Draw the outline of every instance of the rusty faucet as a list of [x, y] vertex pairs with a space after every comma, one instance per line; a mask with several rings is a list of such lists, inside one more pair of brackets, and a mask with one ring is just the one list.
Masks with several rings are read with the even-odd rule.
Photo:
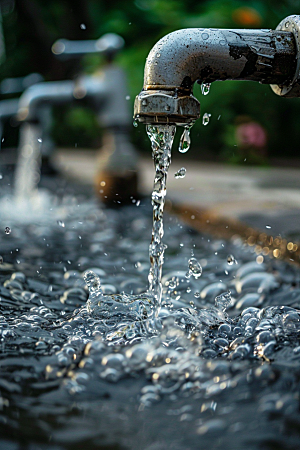
[[219, 80], [244, 80], [257, 81], [263, 84], [270, 84], [276, 94], [286, 97], [300, 97], [300, 16], [292, 15], [281, 21], [276, 30], [263, 29], [259, 30], [237, 29], [186, 29], [173, 32], [160, 39], [151, 50], [145, 64], [143, 89], [135, 99], [134, 114], [134, 119], [145, 124], [176, 124], [183, 125], [195, 121], [200, 115], [200, 104], [193, 94], [193, 86], [195, 82], [202, 83], [209, 83]]

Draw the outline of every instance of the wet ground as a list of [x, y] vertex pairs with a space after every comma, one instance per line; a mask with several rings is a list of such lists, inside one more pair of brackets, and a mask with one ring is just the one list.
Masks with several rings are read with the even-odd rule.
[[[119, 449], [153, 450], [236, 449], [298, 449], [300, 422], [299, 406], [300, 348], [300, 274], [298, 269], [276, 260], [261, 259], [240, 241], [213, 240], [190, 229], [173, 216], [166, 216], [164, 242], [168, 245], [163, 272], [163, 304], [155, 318], [148, 308], [113, 311], [121, 305], [113, 303], [118, 293], [140, 294], [146, 291], [149, 266], [148, 250], [151, 234], [152, 218], [150, 200], [142, 198], [140, 203], [120, 209], [106, 209], [94, 199], [89, 189], [62, 181], [45, 183], [54, 195], [44, 193], [38, 207], [16, 205], [8, 196], [1, 205], [0, 234], [0, 251], [3, 261], [0, 265], [0, 320], [1, 342], [0, 377], [0, 447], [8, 450]], [[92, 298], [82, 275], [88, 270], [99, 278], [104, 296], [98, 309], [87, 310], [87, 300]], [[190, 256], [200, 261], [203, 272], [200, 278], [186, 277]], [[7, 226], [12, 232], [4, 233]]]

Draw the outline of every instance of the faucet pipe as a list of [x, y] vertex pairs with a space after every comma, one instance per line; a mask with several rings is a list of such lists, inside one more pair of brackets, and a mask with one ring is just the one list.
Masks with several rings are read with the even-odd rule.
[[107, 33], [97, 40], [75, 40], [75, 41], [64, 39], [60, 39], [55, 42], [52, 47], [52, 51], [54, 55], [61, 58], [66, 59], [81, 57], [87, 54], [97, 53], [106, 55], [111, 57], [124, 47], [124, 39], [120, 36], [116, 34], [112, 33]]
[[82, 76], [74, 81], [70, 80], [54, 82], [44, 82], [35, 84], [26, 90], [21, 96], [19, 100], [19, 107], [17, 117], [19, 121], [35, 122], [39, 122], [39, 109], [41, 105], [49, 103], [53, 104], [68, 103], [77, 100], [90, 100], [91, 104], [98, 115], [101, 123], [104, 127], [125, 126], [129, 126], [131, 120], [126, 99], [127, 88], [123, 71], [117, 67], [110, 65], [103, 70], [102, 76]]
[[38, 73], [32, 73], [24, 77], [21, 77], [7, 78], [1, 81], [0, 86], [0, 94], [6, 94], [4, 95], [12, 94], [16, 94], [22, 92], [28, 88], [29, 87], [39, 82], [45, 81], [42, 75]]
[[134, 118], [144, 123], [170, 123], [185, 124], [196, 120], [200, 115], [200, 105], [197, 99], [192, 95], [193, 83], [209, 83], [219, 80], [244, 80], [257, 81], [263, 84], [271, 84], [273, 90], [281, 95], [290, 96], [300, 96], [300, 81], [298, 56], [300, 49], [300, 16], [290, 16], [282, 21], [275, 30], [241, 30], [209, 29], [189, 29], [175, 31], [162, 38], [152, 49], [149, 54], [145, 65], [143, 90], [135, 99]]

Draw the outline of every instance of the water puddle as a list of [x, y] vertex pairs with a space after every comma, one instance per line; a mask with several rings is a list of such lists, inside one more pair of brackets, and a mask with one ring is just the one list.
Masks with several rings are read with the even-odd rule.
[[[213, 240], [190, 229], [173, 216], [163, 217], [168, 169], [171, 161], [171, 148], [175, 132], [175, 126], [148, 126], [147, 131], [151, 141], [155, 170], [152, 205], [142, 199], [138, 209], [134, 205], [118, 210], [101, 209], [89, 198], [74, 194], [69, 206], [65, 200], [50, 203], [47, 220], [35, 222], [12, 220], [11, 233], [6, 234], [7, 220], [1, 217], [0, 310], [0, 415], [1, 443], [4, 448], [20, 448], [56, 450], [76, 448], [163, 449], [234, 448], [269, 448], [274, 439], [285, 448], [297, 448], [299, 437], [300, 299], [299, 270], [284, 263], [266, 258], [257, 262], [254, 250], [237, 239], [231, 241]], [[149, 236], [152, 227], [150, 247]]]

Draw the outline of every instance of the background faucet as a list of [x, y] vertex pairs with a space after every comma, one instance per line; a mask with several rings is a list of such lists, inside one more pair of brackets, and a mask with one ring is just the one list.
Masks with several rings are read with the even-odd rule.
[[[39, 82], [44, 81], [42, 75], [38, 73], [32, 73], [24, 77], [9, 78], [3, 79], [0, 85], [0, 94], [6, 96], [6, 95], [10, 96], [21, 93], [28, 88], [33, 85]], [[19, 98], [8, 98], [0, 101], [0, 149], [1, 145], [3, 133], [3, 128], [5, 120], [13, 117], [17, 115], [19, 104]]]
[[194, 83], [210, 83], [217, 80], [249, 80], [271, 85], [273, 91], [279, 95], [287, 97], [300, 97], [300, 16], [292, 15], [283, 20], [274, 31], [266, 30], [189, 29], [176, 31], [165, 36], [153, 47], [148, 56], [145, 65], [143, 91], [135, 98], [134, 119], [144, 123], [156, 124], [160, 123], [165, 124], [169, 123], [182, 125], [191, 123], [200, 117], [200, 103], [192, 94]]
[[40, 164], [40, 145], [43, 140], [39, 114], [40, 109], [48, 105], [85, 101], [95, 110], [99, 121], [105, 129], [103, 157], [101, 159], [101, 165], [96, 182], [97, 192], [105, 201], [124, 201], [136, 195], [137, 185], [136, 165], [137, 161], [136, 153], [129, 140], [129, 125], [131, 125], [131, 119], [126, 98], [127, 91], [125, 74], [121, 68], [112, 63], [114, 56], [124, 45], [123, 39], [115, 34], [106, 34], [97, 40], [79, 41], [60, 40], [56, 41], [52, 48], [53, 54], [62, 59], [79, 58], [88, 53], [100, 53], [104, 54], [108, 63], [98, 72], [92, 75], [80, 75], [74, 80], [38, 83], [26, 90], [20, 98], [18, 112], [18, 119], [23, 122], [20, 139], [19, 158], [17, 166], [15, 182], [15, 190], [18, 197], [30, 194], [36, 187], [39, 180]]

